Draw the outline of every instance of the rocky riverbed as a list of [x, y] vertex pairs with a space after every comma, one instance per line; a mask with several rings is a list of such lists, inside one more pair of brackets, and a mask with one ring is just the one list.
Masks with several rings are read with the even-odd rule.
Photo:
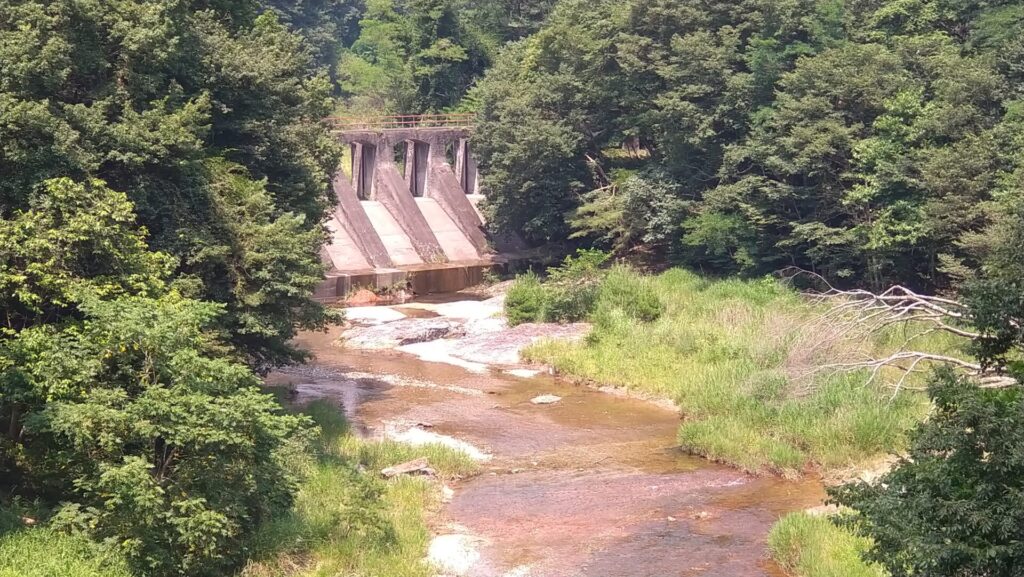
[[303, 334], [299, 341], [316, 355], [314, 362], [279, 376], [291, 383], [300, 399], [335, 398], [363, 434], [392, 437], [409, 442], [442, 442], [461, 447], [482, 462], [483, 474], [452, 484], [448, 504], [434, 523], [437, 536], [429, 552], [441, 575], [465, 577], [657, 577], [683, 576], [742, 577], [782, 575], [766, 555], [764, 542], [768, 529], [781, 514], [819, 504], [823, 496], [819, 483], [753, 477], [682, 453], [675, 447], [680, 415], [666, 406], [564, 383], [538, 368], [523, 365], [519, 350], [541, 338], [582, 339], [588, 326], [525, 325], [510, 329], [501, 317], [501, 296], [484, 300], [467, 299], [348, 310], [349, 326], [326, 334]]

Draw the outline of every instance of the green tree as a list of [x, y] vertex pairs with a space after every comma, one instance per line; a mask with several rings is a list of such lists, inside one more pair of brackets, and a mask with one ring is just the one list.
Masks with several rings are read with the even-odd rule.
[[[303, 259], [303, 266], [288, 263], [261, 265], [264, 271], [248, 270], [253, 263], [223, 231], [246, 225], [223, 220], [231, 211], [216, 211], [223, 172], [209, 168], [228, 163], [266, 189], [262, 218], [292, 228], [303, 240], [320, 233], [322, 215], [331, 202], [329, 180], [339, 155], [319, 121], [330, 111], [330, 82], [315, 69], [313, 57], [301, 38], [287, 30], [273, 15], [260, 15], [256, 2], [145, 2], [129, 0], [106, 2], [0, 0], [0, 141], [0, 165], [5, 176], [0, 182], [0, 216], [7, 217], [28, 207], [30, 197], [49, 179], [67, 177], [83, 183], [98, 177], [113, 189], [127, 194], [155, 249], [177, 257], [176, 276], [197, 280], [190, 289], [193, 296], [227, 304], [227, 313], [220, 318], [234, 344], [247, 350], [257, 368], [294, 360], [297, 353], [287, 345], [296, 327], [317, 328], [327, 319], [312, 303], [273, 308], [247, 298], [253, 293], [265, 290], [308, 300], [313, 288], [310, 272], [320, 260], [311, 243], [302, 242], [302, 253], [286, 254], [273, 246], [275, 239], [250, 236], [248, 249], [257, 248], [264, 258]], [[253, 322], [275, 330], [256, 341], [235, 329]], [[227, 292], [218, 284], [240, 273], [248, 279], [247, 286]], [[221, 253], [219, 268], [204, 254]], [[275, 269], [284, 274], [270, 279], [265, 271]]]
[[1024, 565], [1024, 497], [1024, 426], [1024, 398], [1019, 387], [1002, 390], [979, 389], [976, 384], [945, 371], [934, 377], [930, 393], [936, 408], [932, 416], [914, 435], [911, 451], [893, 470], [873, 484], [859, 483], [830, 491], [835, 500], [858, 511], [848, 522], [857, 532], [871, 537], [874, 544], [866, 557], [885, 566], [894, 577], [925, 575], [940, 577], [975, 575], [1006, 577], [1018, 575]]
[[[257, 391], [258, 380], [226, 343], [220, 319], [225, 305], [191, 300], [168, 287], [174, 260], [167, 254], [150, 252], [127, 197], [94, 180], [84, 185], [63, 179], [45, 182], [25, 209], [0, 222], [0, 299], [6, 314], [0, 337], [0, 490], [32, 495], [48, 504], [62, 503], [53, 524], [86, 533], [128, 557], [142, 573], [154, 575], [214, 575], [242, 560], [245, 540], [263, 517], [290, 505], [295, 480], [281, 463], [292, 437], [302, 439], [303, 420], [283, 415], [275, 400]], [[259, 213], [233, 214], [259, 224]], [[259, 211], [258, 193], [245, 201]], [[266, 235], [287, 233], [265, 224]]]
[[342, 55], [340, 69], [342, 91], [346, 96], [346, 109], [352, 113], [380, 114], [385, 113], [403, 114], [439, 112], [456, 106], [473, 83], [489, 64], [491, 55], [482, 31], [461, 18], [455, 0], [369, 0], [360, 27], [360, 35]]

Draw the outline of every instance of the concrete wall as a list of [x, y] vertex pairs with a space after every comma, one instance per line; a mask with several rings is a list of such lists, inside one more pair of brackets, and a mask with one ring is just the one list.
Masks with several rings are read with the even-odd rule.
[[335, 211], [335, 216], [352, 240], [361, 251], [364, 258], [375, 268], [386, 268], [394, 266], [382, 241], [372, 223], [367, 216], [351, 184], [343, 173], [339, 171], [333, 180], [333, 188], [338, 201]]
[[[436, 267], [450, 261], [485, 263], [490, 252], [481, 217], [470, 201], [467, 192], [476, 192], [476, 169], [468, 148], [468, 131], [464, 129], [418, 128], [374, 131], [351, 131], [338, 134], [338, 138], [352, 147], [352, 179], [339, 172], [333, 185], [339, 202], [334, 215], [344, 232], [335, 232], [333, 263], [350, 263], [367, 262], [377, 271], [392, 270], [397, 266], [408, 269], [410, 258], [423, 261], [417, 267]], [[404, 176], [395, 160], [396, 145], [407, 142]], [[363, 258], [346, 258], [336, 252], [342, 247], [357, 247]], [[457, 168], [451, 165], [446, 156], [446, 148], [455, 143]], [[387, 247], [388, 239], [403, 238], [403, 247]], [[334, 271], [348, 275], [363, 274], [358, 271], [338, 270]], [[381, 234], [386, 227], [390, 234]], [[396, 254], [405, 255], [396, 261]]]
[[376, 145], [376, 166], [373, 181], [373, 199], [385, 206], [402, 228], [411, 241], [415, 249], [425, 263], [442, 263], [448, 260], [438, 241], [426, 220], [420, 212], [415, 201], [394, 161], [394, 145], [388, 138], [381, 138]]

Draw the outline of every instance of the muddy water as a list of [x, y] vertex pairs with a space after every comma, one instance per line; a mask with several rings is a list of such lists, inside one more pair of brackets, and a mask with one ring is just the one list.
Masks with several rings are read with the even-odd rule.
[[[295, 385], [300, 398], [332, 398], [340, 402], [363, 434], [379, 434], [387, 422], [414, 425], [466, 441], [493, 455], [480, 475], [454, 484], [455, 496], [435, 525], [438, 533], [462, 532], [479, 537], [481, 559], [466, 575], [473, 577], [527, 576], [536, 577], [659, 577], [682, 576], [735, 577], [783, 575], [766, 557], [764, 541], [771, 524], [786, 512], [820, 504], [823, 492], [816, 482], [789, 482], [772, 478], [757, 478], [686, 455], [674, 448], [679, 419], [674, 412], [642, 401], [614, 396], [560, 382], [548, 376], [522, 378], [498, 372], [477, 375], [449, 365], [427, 363], [396, 353], [346, 351], [332, 345], [338, 334], [306, 334], [299, 341], [317, 355], [313, 363], [284, 375]], [[560, 404], [537, 406], [529, 400], [545, 393], [562, 397]]]

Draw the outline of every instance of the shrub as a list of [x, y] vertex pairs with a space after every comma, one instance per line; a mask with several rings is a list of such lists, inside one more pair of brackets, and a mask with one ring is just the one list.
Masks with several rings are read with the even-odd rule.
[[49, 528], [20, 529], [0, 536], [0, 577], [132, 577], [123, 558], [101, 549], [84, 537], [63, 534]]
[[151, 576], [186, 574], [192, 576], [222, 574], [242, 558], [245, 542], [259, 520], [291, 505], [296, 479], [281, 457], [291, 439], [304, 437], [306, 419], [282, 414], [274, 399], [257, 391], [258, 380], [246, 367], [216, 355], [221, 343], [208, 332], [223, 307], [171, 295], [161, 298], [123, 297], [108, 302], [89, 298], [78, 306], [85, 319], [62, 328], [42, 326], [21, 331], [16, 338], [0, 343], [0, 392], [21, 400], [25, 416], [19, 464], [27, 479], [62, 496], [63, 504], [53, 520], [54, 527], [85, 533], [125, 557], [138, 572]]
[[560, 266], [549, 269], [547, 281], [542, 283], [537, 274], [531, 273], [518, 277], [506, 296], [505, 307], [506, 316], [512, 326], [530, 322], [577, 322], [587, 319], [594, 310], [598, 301], [603, 274], [600, 267], [609, 259], [609, 254], [596, 250], [579, 250], [576, 255], [567, 257]]
[[596, 278], [583, 278], [550, 283], [545, 286], [544, 322], [567, 323], [579, 322], [587, 319], [594, 310], [601, 290], [600, 280]]
[[627, 268], [621, 267], [615, 267], [605, 278], [601, 286], [598, 309], [619, 309], [628, 317], [643, 322], [652, 322], [658, 319], [664, 313], [665, 307], [649, 278], [643, 276]]
[[930, 392], [936, 408], [934, 415], [914, 432], [910, 454], [874, 484], [858, 482], [831, 490], [834, 500], [859, 512], [846, 520], [850, 526], [875, 542], [866, 557], [887, 567], [895, 577], [926, 575], [933, 577], [973, 575], [1008, 577], [1020, 575], [1024, 562], [1024, 394], [1018, 386], [1004, 390], [983, 389], [946, 369], [934, 376]]
[[505, 313], [510, 325], [515, 326], [526, 323], [544, 321], [547, 294], [538, 276], [531, 272], [517, 278], [508, 291], [505, 302]]

